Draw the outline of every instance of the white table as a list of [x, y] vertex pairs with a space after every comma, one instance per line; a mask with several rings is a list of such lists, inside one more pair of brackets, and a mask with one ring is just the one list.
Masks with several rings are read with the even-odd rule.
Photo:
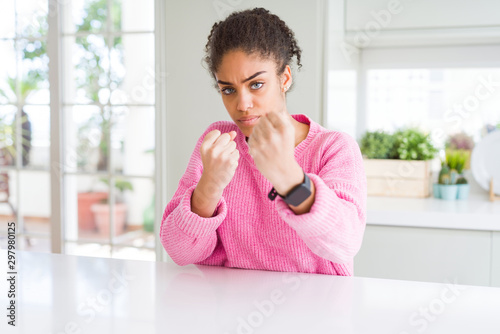
[[[25, 252], [17, 252], [18, 269], [17, 328], [12, 328], [6, 324], [7, 287], [5, 278], [0, 279], [0, 297], [2, 308], [0, 333], [54, 334], [67, 333], [194, 333], [198, 334], [255, 333], [312, 333], [455, 333], [500, 333], [500, 289], [495, 288], [351, 277], [258, 271], [193, 265], [182, 267], [169, 263], [108, 259]], [[5, 275], [6, 251], [0, 252]]]

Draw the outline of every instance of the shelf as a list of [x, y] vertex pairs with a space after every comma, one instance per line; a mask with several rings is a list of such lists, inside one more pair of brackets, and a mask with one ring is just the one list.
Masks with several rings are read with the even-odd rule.
[[490, 202], [486, 193], [471, 194], [468, 200], [462, 200], [450, 201], [432, 198], [433, 197], [423, 199], [415, 198], [377, 197], [369, 196], [367, 204], [367, 225], [374, 225], [396, 226], [407, 227], [417, 227], [455, 229], [489, 231], [500, 231], [500, 202]]

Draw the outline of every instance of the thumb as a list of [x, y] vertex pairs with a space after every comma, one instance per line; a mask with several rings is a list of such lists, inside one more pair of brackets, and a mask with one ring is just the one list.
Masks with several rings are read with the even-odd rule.
[[229, 132], [231, 138], [230, 139], [230, 140], [234, 140], [234, 138], [235, 138], [237, 134], [236, 131], [232, 130], [234, 131]]

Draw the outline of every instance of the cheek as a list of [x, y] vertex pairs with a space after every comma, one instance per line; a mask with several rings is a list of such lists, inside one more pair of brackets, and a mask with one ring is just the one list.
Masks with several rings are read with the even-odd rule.
[[235, 103], [228, 98], [224, 98], [223, 96], [222, 100], [224, 101], [222, 101], [226, 110], [229, 114], [232, 119], [236, 121], [238, 112], [237, 112]]

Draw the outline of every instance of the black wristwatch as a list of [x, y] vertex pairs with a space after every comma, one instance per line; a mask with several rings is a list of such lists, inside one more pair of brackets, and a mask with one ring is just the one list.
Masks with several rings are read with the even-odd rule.
[[311, 188], [310, 179], [304, 171], [304, 182], [296, 186], [285, 196], [279, 195], [277, 191], [276, 192], [274, 186], [268, 195], [269, 199], [273, 201], [278, 195], [288, 204], [294, 206], [298, 206], [308, 198], [311, 194]]

